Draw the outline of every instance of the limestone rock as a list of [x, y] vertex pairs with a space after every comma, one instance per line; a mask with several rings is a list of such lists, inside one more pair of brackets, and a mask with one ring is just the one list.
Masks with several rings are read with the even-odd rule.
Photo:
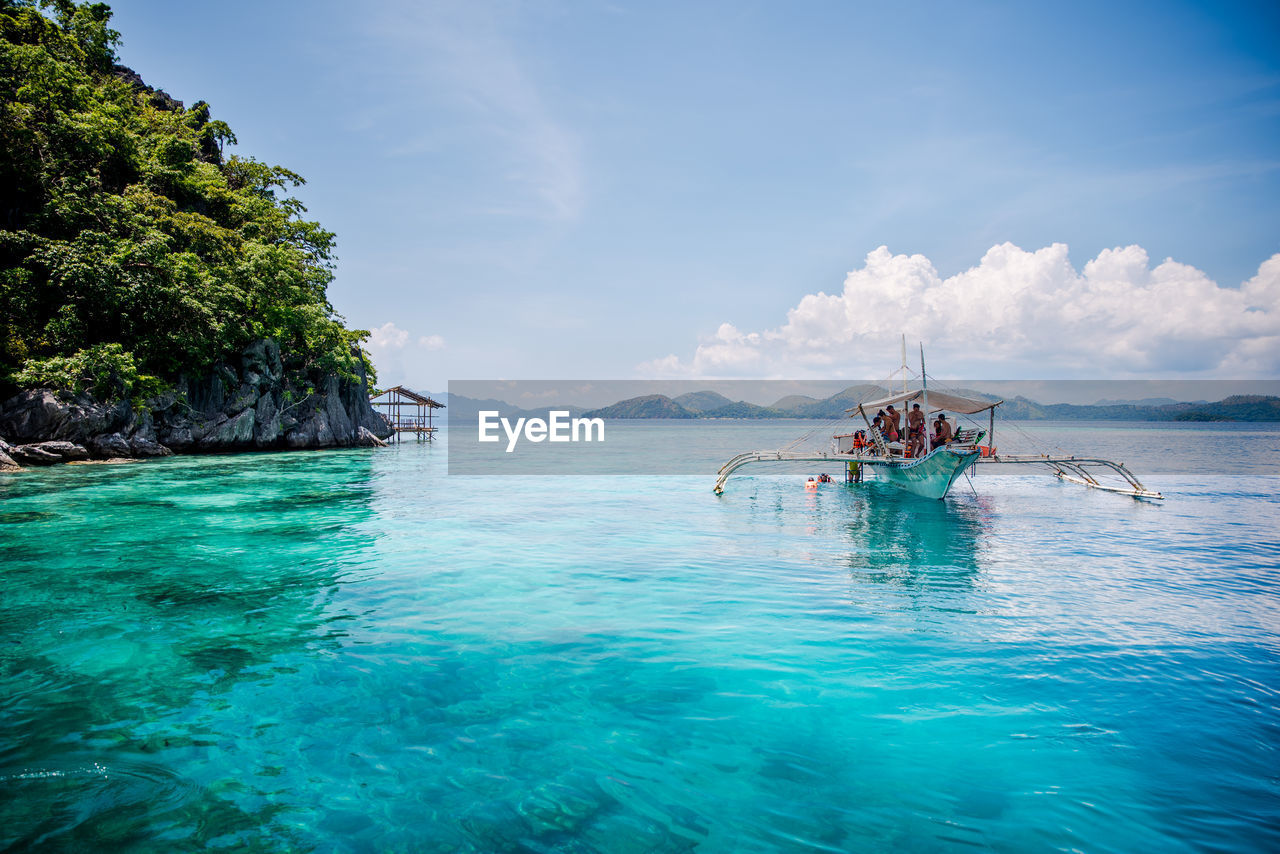
[[234, 450], [252, 446], [253, 430], [255, 422], [255, 413], [253, 409], [247, 409], [232, 418], [221, 417], [208, 428], [197, 442], [198, 447], [205, 450]]
[[131, 453], [129, 455], [136, 457], [157, 457], [173, 455], [173, 451], [169, 448], [152, 439], [136, 435], [129, 440], [128, 447]]
[[253, 382], [248, 378], [253, 375], [259, 382], [267, 384], [279, 381], [282, 376], [282, 362], [278, 345], [271, 339], [259, 339], [248, 346], [244, 351], [241, 358], [242, 372], [246, 382]]
[[90, 455], [88, 450], [82, 445], [66, 441], [50, 441], [40, 443], [35, 446], [42, 450], [57, 454], [65, 460], [81, 460], [88, 459]]
[[68, 441], [47, 441], [14, 446], [10, 450], [9, 455], [22, 463], [33, 465], [45, 465], [75, 460], [88, 459], [89, 451], [83, 446]]
[[324, 408], [315, 408], [298, 417], [297, 426], [284, 437], [289, 448], [327, 448], [336, 446], [335, 437], [326, 417]]
[[374, 434], [366, 428], [362, 426], [358, 428], [356, 440], [354, 444], [359, 447], [386, 447], [387, 443]]
[[0, 433], [18, 441], [25, 451], [0, 449], [0, 467], [7, 458], [15, 464], [45, 464], [75, 457], [76, 452], [41, 449], [33, 446], [53, 441], [76, 444], [85, 454], [103, 458], [161, 456], [174, 452], [209, 452], [277, 448], [314, 448], [375, 446], [391, 435], [390, 424], [368, 402], [368, 384], [362, 362], [358, 363], [355, 376], [302, 374], [287, 376], [277, 343], [264, 338], [245, 347], [236, 365], [218, 364], [204, 376], [181, 376], [171, 390], [135, 409], [127, 400], [105, 405], [89, 396], [40, 389], [23, 392], [0, 405]]
[[23, 392], [7, 400], [0, 408], [0, 434], [21, 442], [31, 443], [54, 440], [64, 440], [81, 443], [94, 435], [119, 429], [128, 419], [131, 409], [126, 401], [110, 406], [96, 402], [90, 396], [55, 392], [48, 389], [37, 389]]
[[259, 389], [253, 384], [243, 381], [222, 407], [222, 411], [229, 415], [234, 415], [256, 405], [259, 397]]
[[349, 445], [353, 443], [356, 437], [356, 427], [353, 423], [344, 406], [339, 385], [339, 377], [331, 376], [326, 378], [323, 388], [324, 414], [324, 420], [329, 428], [329, 432], [334, 438], [334, 444], [341, 445]]
[[23, 468], [8, 454], [13, 448], [3, 438], [0, 438], [0, 471], [14, 471]]
[[282, 433], [280, 403], [278, 390], [263, 394], [258, 400], [255, 413], [254, 445], [259, 448], [268, 448], [277, 444]]
[[44, 451], [33, 445], [20, 445], [13, 448], [11, 456], [22, 465], [49, 465], [62, 462], [61, 456], [50, 452]]
[[151, 411], [145, 410], [135, 416], [132, 422], [132, 428], [129, 432], [131, 444], [135, 440], [147, 443], [156, 443], [158, 438], [153, 416]]
[[160, 440], [167, 446], [178, 452], [184, 451], [192, 447], [196, 442], [190, 422], [184, 419], [178, 423], [166, 426], [160, 433]]
[[105, 459], [127, 457], [133, 456], [132, 450], [129, 442], [119, 432], [96, 436], [90, 440], [89, 446], [96, 457]]

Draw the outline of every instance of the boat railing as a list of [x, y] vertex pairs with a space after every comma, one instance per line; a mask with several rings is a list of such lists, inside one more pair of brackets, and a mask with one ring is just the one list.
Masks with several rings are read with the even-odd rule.
[[[1129, 495], [1137, 498], [1164, 499], [1160, 492], [1146, 488], [1136, 476], [1122, 463], [1100, 458], [1079, 457], [1072, 455], [1051, 455], [1047, 454], [1031, 455], [996, 454], [975, 460], [979, 464], [1023, 464], [1042, 465], [1050, 469], [1059, 479], [1100, 490]], [[1107, 484], [1098, 480], [1092, 470], [1104, 469], [1110, 471], [1124, 480], [1127, 486]]]
[[725, 482], [735, 470], [750, 463], [767, 462], [821, 462], [828, 461], [844, 463], [856, 458], [849, 454], [834, 452], [812, 452], [777, 450], [754, 450], [739, 454], [727, 461], [718, 471], [714, 491], [718, 494], [722, 493]]
[[890, 450], [879, 428], [872, 426], [868, 432], [872, 440], [873, 446], [877, 455], [886, 457], [890, 456]]

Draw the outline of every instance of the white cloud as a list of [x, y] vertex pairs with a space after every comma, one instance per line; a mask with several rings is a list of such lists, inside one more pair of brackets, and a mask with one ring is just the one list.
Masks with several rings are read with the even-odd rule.
[[373, 330], [363, 346], [370, 355], [377, 370], [380, 384], [384, 387], [408, 381], [408, 376], [423, 364], [426, 353], [444, 349], [446, 345], [445, 338], [436, 334], [415, 337], [410, 331], [400, 328], [392, 320]]
[[863, 267], [849, 273], [839, 294], [806, 294], [776, 328], [745, 333], [727, 322], [700, 344], [688, 362], [672, 355], [639, 365], [640, 372], [657, 376], [882, 376], [899, 363], [901, 335], [924, 342], [931, 374], [956, 377], [1106, 377], [1166, 375], [1273, 376], [1280, 370], [1280, 253], [1261, 264], [1257, 275], [1237, 289], [1220, 286], [1199, 269], [1168, 259], [1152, 268], [1147, 252], [1138, 245], [1106, 250], [1076, 272], [1062, 243], [1030, 252], [1006, 242], [990, 249], [975, 267], [944, 280], [924, 255], [895, 255], [883, 246], [868, 254]]
[[365, 347], [372, 353], [403, 349], [409, 339], [409, 333], [397, 327], [394, 322], [387, 322], [382, 326], [372, 330]]

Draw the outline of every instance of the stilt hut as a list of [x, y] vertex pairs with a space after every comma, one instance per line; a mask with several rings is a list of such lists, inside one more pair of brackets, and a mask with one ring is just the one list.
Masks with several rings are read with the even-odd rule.
[[412, 433], [418, 441], [432, 441], [436, 428], [433, 423], [433, 413], [435, 409], [444, 408], [445, 405], [402, 386], [395, 386], [370, 397], [371, 406], [385, 416], [392, 427], [394, 440], [399, 442], [403, 434]]

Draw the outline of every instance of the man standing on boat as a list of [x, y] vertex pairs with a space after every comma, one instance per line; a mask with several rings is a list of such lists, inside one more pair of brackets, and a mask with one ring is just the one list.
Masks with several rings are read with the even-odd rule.
[[925, 416], [921, 409], [920, 404], [915, 403], [907, 415], [908, 455], [914, 457], [923, 456], [925, 452], [925, 445], [924, 428]]
[[901, 434], [900, 430], [901, 424], [901, 414], [895, 408], [893, 404], [887, 405], [887, 418], [888, 424], [886, 438], [889, 441], [899, 441]]

